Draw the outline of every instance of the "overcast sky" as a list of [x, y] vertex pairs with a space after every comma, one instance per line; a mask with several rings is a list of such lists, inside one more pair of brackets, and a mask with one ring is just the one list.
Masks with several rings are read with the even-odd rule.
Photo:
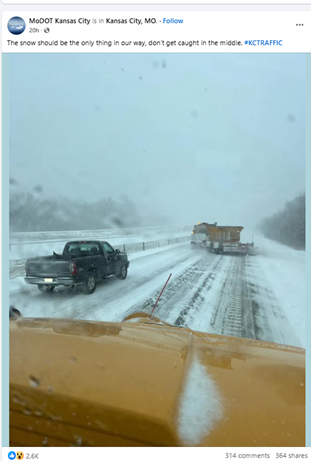
[[142, 212], [168, 216], [173, 222], [191, 224], [201, 221], [248, 226], [283, 207], [284, 203], [305, 190], [305, 54], [299, 54], [96, 54], [26, 54], [10, 54], [10, 177], [16, 181], [15, 190], [30, 190], [38, 185], [42, 187], [44, 196], [67, 197], [83, 200], [96, 200], [110, 196], [116, 200], [122, 195], [128, 196]]

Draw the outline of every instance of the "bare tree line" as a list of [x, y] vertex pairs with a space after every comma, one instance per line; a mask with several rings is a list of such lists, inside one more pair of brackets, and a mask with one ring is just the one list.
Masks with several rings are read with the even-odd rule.
[[141, 219], [135, 205], [128, 197], [124, 196], [117, 200], [108, 197], [91, 203], [83, 202], [78, 202], [66, 199], [51, 199], [38, 197], [37, 194], [15, 192], [10, 195], [10, 231], [14, 232], [33, 231], [81, 230], [88, 230], [99, 229], [107, 227], [137, 227], [141, 225]]
[[289, 246], [296, 249], [305, 249], [305, 193], [302, 193], [290, 201], [286, 202], [283, 210], [279, 211], [271, 216], [265, 218], [260, 222], [259, 227], [264, 236], [270, 239]]

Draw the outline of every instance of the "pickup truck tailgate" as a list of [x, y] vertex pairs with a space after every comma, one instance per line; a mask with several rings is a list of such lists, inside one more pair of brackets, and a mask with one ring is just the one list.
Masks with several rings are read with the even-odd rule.
[[65, 260], [45, 259], [41, 259], [40, 258], [36, 259], [28, 260], [26, 266], [26, 276], [51, 277], [58, 277], [67, 276], [71, 275], [71, 264], [69, 261]]

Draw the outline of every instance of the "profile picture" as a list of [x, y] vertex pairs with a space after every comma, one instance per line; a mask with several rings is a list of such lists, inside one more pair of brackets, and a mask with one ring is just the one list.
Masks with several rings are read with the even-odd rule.
[[8, 23], [8, 29], [12, 34], [17, 35], [18, 35], [24, 32], [26, 27], [26, 24], [24, 20], [20, 17], [16, 17], [18, 16], [11, 18]]

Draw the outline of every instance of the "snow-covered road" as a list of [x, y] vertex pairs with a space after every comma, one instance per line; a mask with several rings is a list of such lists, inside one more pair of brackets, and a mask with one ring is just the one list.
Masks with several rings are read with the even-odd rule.
[[156, 316], [177, 326], [186, 326], [199, 331], [257, 339], [296, 346], [305, 347], [305, 279], [304, 252], [299, 252], [263, 239], [256, 240], [260, 250], [257, 256], [243, 256], [215, 255], [202, 250], [191, 250], [188, 242], [130, 255], [130, 266], [127, 280], [112, 279], [105, 280], [98, 285], [94, 294], [86, 296], [76, 291], [59, 288], [50, 294], [42, 294], [35, 286], [24, 286], [24, 290], [10, 294], [10, 303], [21, 310], [23, 316], [37, 316], [112, 321], [121, 321], [125, 316], [138, 311], [150, 312], [168, 276], [172, 273], [171, 279], [159, 302], [155, 312]]

